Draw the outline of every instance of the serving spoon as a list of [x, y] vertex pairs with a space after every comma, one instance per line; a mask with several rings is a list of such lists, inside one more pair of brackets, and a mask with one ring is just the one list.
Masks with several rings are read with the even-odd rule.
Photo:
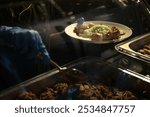
[[50, 63], [60, 71], [60, 74], [61, 72], [63, 76], [68, 80], [72, 82], [78, 82], [87, 80], [87, 75], [84, 75], [86, 74], [81, 71], [75, 68], [71, 68], [63, 67], [59, 66], [57, 63], [52, 60], [50, 60]]

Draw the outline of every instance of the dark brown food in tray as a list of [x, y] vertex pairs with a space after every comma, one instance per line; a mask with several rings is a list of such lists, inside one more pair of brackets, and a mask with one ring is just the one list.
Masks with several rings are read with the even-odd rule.
[[86, 100], [100, 100], [111, 99], [116, 100], [116, 99], [120, 100], [139, 99], [130, 91], [122, 91], [116, 88], [106, 86], [106, 85], [98, 83], [100, 84], [98, 84], [92, 85], [88, 83], [89, 84], [83, 84], [83, 83], [71, 85], [70, 86], [66, 83], [58, 83], [52, 88], [46, 88], [46, 90], [42, 92], [38, 95], [34, 93], [30, 92], [24, 92], [18, 95], [16, 99], [27, 100], [41, 99], [42, 100], [48, 100], [65, 99], [63, 98], [67, 99]]
[[[69, 82], [64, 80], [61, 74], [56, 70], [52, 70], [46, 73], [40, 75], [11, 88], [4, 91], [0, 93], [0, 99], [20, 99], [20, 95], [27, 97], [29, 99], [66, 99], [103, 99], [150, 99], [150, 81], [147, 80], [142, 77], [126, 72], [120, 68], [116, 68], [109, 64], [102, 61], [98, 58], [95, 58], [87, 57], [78, 60], [66, 66], [70, 67], [74, 67], [80, 70], [81, 70], [88, 76], [87, 80], [88, 81], [75, 83], [73, 84]], [[28, 93], [30, 94], [28, 97]]]
[[[148, 35], [142, 38], [139, 38], [139, 39], [129, 44], [129, 47], [133, 50], [137, 52], [141, 52], [139, 53], [146, 55], [150, 55], [150, 51], [149, 53], [150, 47], [150, 35]], [[142, 51], [143, 49], [143, 53]]]
[[143, 48], [142, 46], [142, 48], [138, 50], [138, 52], [145, 55], [150, 56], [150, 44], [146, 44], [146, 46], [145, 44]]

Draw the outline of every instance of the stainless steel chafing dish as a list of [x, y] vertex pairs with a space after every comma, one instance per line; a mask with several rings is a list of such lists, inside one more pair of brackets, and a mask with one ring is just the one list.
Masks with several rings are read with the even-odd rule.
[[132, 57], [143, 61], [149, 63], [150, 63], [150, 56], [145, 55], [138, 52], [138, 50], [142, 47], [147, 44], [150, 44], [150, 33], [149, 33], [133, 38], [134, 39], [130, 40], [116, 45], [115, 48], [117, 51], [121, 53]]
[[[96, 82], [94, 81], [103, 83], [111, 87], [116, 87], [122, 90], [127, 90], [132, 91], [140, 97], [139, 99], [150, 99], [150, 79], [146, 78], [145, 77], [145, 76], [126, 69], [113, 67], [113, 65], [107, 62], [102, 61], [100, 58], [86, 57], [78, 60], [74, 61], [69, 64], [65, 65], [68, 67], [73, 67], [83, 71], [88, 77], [87, 76], [87, 81], [95, 83], [93, 82]], [[16, 99], [16, 96], [20, 93], [24, 92], [25, 91], [29, 91], [29, 90], [35, 93], [40, 93], [43, 89], [43, 88], [52, 86], [57, 83], [60, 82], [64, 82], [65, 80], [59, 72], [59, 71], [55, 69], [35, 77], [29, 80], [10, 88], [0, 92], [0, 99]]]

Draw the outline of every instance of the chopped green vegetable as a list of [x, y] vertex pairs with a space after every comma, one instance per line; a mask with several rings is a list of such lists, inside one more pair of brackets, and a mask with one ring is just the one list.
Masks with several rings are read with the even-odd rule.
[[104, 35], [111, 31], [111, 28], [105, 25], [96, 25], [88, 29], [84, 30], [83, 34], [81, 35], [86, 38], [93, 36], [91, 35], [95, 33], [99, 33], [103, 35]]

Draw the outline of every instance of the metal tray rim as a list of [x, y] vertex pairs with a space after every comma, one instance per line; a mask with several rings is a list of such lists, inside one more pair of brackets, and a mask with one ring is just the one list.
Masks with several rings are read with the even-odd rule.
[[136, 37], [130, 40], [117, 44], [115, 47], [116, 50], [121, 53], [129, 56], [140, 60], [145, 62], [150, 63], [150, 57], [148, 56], [146, 56], [131, 49], [130, 49], [129, 45], [132, 43], [137, 41], [145, 37], [150, 36], [150, 33], [146, 33], [148, 34], [144, 34]]

